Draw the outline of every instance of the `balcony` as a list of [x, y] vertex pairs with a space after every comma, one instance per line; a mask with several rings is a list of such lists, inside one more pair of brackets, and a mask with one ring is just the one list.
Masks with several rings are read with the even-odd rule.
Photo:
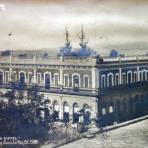
[[116, 86], [102, 88], [99, 90], [99, 94], [102, 95], [113, 93], [117, 92], [126, 91], [137, 89], [144, 88], [148, 88], [148, 81], [142, 81], [144, 82], [140, 82], [128, 84], [123, 84]]
[[[88, 96], [93, 97], [97, 95], [98, 93], [95, 89], [91, 89], [87, 90], [79, 88], [75, 89], [77, 88], [71, 88], [55, 87], [50, 87], [49, 89], [45, 89], [45, 86], [37, 86], [36, 84], [36, 90], [40, 92], [54, 93], [61, 94], [73, 95], [84, 96]], [[24, 84], [23, 87], [20, 87], [20, 84], [17, 82], [11, 82], [13, 83], [9, 82], [10, 83], [3, 82], [0, 86], [0, 88], [12, 89], [19, 90], [27, 90], [31, 88], [33, 88], [31, 87], [35, 84], [29, 85]]]

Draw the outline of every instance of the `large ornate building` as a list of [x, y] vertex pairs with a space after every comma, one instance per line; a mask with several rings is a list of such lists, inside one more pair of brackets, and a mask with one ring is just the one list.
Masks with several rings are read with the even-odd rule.
[[[147, 100], [148, 94], [147, 90], [148, 74], [148, 57], [144, 56], [134, 57], [122, 57], [111, 58], [107, 57], [102, 58], [98, 57], [71, 57], [69, 56], [51, 57], [48, 59], [43, 59], [36, 56], [32, 59], [24, 59], [16, 57], [1, 57], [0, 62], [0, 84], [2, 88], [11, 88], [12, 84], [9, 82], [14, 82], [18, 83], [20, 87], [24, 87], [24, 89], [31, 85], [36, 84], [38, 85], [41, 94], [44, 94], [44, 99], [48, 99], [53, 106], [53, 111], [58, 112], [59, 119], [63, 119], [64, 112], [68, 112], [71, 119], [73, 119], [73, 115], [82, 109], [90, 113], [91, 119], [95, 119], [100, 115], [112, 114], [118, 110], [125, 114], [127, 112], [131, 113], [130, 109], [134, 112], [136, 105], [137, 101], [141, 101], [143, 113], [147, 111], [144, 107], [144, 104], [147, 105]], [[134, 97], [138, 97], [139, 94], [140, 99]]]
[[72, 52], [71, 49], [70, 43], [68, 39], [68, 33], [66, 32], [66, 41], [65, 47], [61, 49], [58, 56], [52, 57], [48, 56], [42, 57], [36, 54], [33, 58], [25, 58], [11, 55], [9, 56], [0, 56], [0, 84], [1, 90], [8, 89], [12, 89], [13, 84], [18, 84], [19, 88], [20, 89], [24, 90], [28, 88], [33, 84], [37, 84], [38, 88], [40, 94], [44, 94], [44, 99], [48, 100], [52, 106], [52, 111], [56, 113], [56, 118], [63, 119], [66, 112], [74, 123], [78, 121], [77, 114], [81, 112], [85, 115], [84, 120], [85, 118], [102, 120], [106, 123], [111, 124], [114, 122], [120, 122], [134, 118], [148, 113], [148, 107], [147, 109], [148, 101], [148, 56], [126, 57], [102, 57], [98, 56], [95, 52], [86, 46], [86, 42], [84, 42], [84, 35], [82, 30], [81, 44], [80, 44], [81, 48], [76, 52]]

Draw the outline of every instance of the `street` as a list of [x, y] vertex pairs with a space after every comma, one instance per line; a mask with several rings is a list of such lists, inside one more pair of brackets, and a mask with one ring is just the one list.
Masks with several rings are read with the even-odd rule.
[[148, 119], [137, 123], [126, 126], [118, 129], [107, 132], [107, 137], [108, 138], [104, 139], [103, 135], [98, 135], [94, 138], [92, 139], [84, 138], [75, 142], [62, 146], [61, 148], [98, 148], [148, 148]]

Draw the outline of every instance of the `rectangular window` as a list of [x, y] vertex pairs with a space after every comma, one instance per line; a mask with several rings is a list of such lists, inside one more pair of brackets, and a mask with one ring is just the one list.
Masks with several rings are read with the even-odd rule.
[[84, 88], [88, 88], [89, 86], [89, 81], [88, 76], [84, 76]]
[[5, 73], [5, 81], [8, 82], [9, 80], [9, 72], [7, 70]]
[[68, 87], [69, 85], [69, 75], [64, 75], [64, 86]]
[[54, 82], [55, 86], [58, 86], [59, 84], [59, 76], [60, 75], [56, 74], [54, 76]]

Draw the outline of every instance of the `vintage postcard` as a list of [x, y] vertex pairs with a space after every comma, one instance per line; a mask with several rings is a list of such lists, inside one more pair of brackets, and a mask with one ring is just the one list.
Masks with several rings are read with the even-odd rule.
[[0, 148], [55, 148], [55, 147], [68, 148], [148, 148], [148, 44], [148, 0], [0, 0]]

